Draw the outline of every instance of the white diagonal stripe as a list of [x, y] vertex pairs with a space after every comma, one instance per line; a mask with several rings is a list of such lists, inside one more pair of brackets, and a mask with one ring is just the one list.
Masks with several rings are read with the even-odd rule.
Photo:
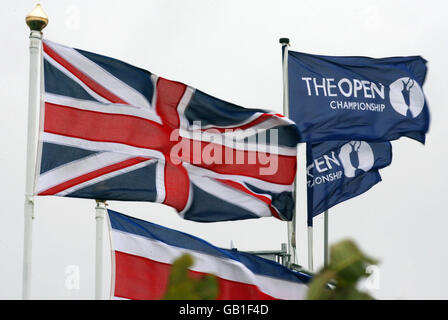
[[38, 193], [49, 189], [60, 184], [90, 172], [101, 169], [107, 166], [129, 159], [134, 157], [127, 154], [123, 154], [110, 152], [103, 152], [101, 153], [97, 153], [90, 156], [61, 165], [40, 175], [39, 180]]
[[262, 217], [267, 217], [271, 216], [270, 210], [267, 204], [259, 199], [248, 194], [231, 187], [225, 185], [213, 179], [205, 177], [198, 176], [190, 172], [189, 176], [191, 181], [195, 186], [212, 195], [218, 198], [223, 200], [252, 213], [257, 216]]
[[143, 148], [135, 147], [119, 143], [107, 142], [102, 142], [92, 141], [84, 139], [71, 137], [45, 132], [43, 132], [42, 137], [43, 141], [45, 142], [68, 146], [93, 151], [102, 151], [118, 153], [125, 154], [135, 157], [142, 156], [140, 157], [156, 158], [161, 161], [165, 161], [164, 155], [159, 151], [152, 149]]
[[62, 57], [75, 67], [86, 75], [93, 79], [102, 86], [128, 103], [135, 106], [151, 109], [152, 107], [145, 97], [139, 92], [124, 82], [117, 78], [101, 67], [74, 49], [69, 47], [65, 46], [46, 40], [45, 43], [58, 53]]
[[115, 171], [110, 172], [94, 178], [92, 179], [76, 185], [70, 188], [64, 190], [56, 194], [58, 196], [64, 196], [71, 193], [102, 181], [104, 181], [123, 174], [142, 168], [148, 165], [157, 161], [157, 160], [153, 159], [149, 159], [151, 160], [144, 161], [128, 167], [119, 169]]
[[44, 51], [44, 57], [47, 62], [48, 62], [68, 77], [79, 85], [89, 94], [95, 99], [101, 102], [106, 103], [110, 103], [110, 101], [99, 95], [82, 82], [79, 78], [76, 77], [69, 71], [64, 67], [57, 62], [46, 53]]

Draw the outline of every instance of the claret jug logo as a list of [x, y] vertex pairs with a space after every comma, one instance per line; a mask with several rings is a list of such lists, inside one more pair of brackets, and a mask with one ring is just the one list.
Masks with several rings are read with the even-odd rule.
[[366, 172], [372, 168], [374, 163], [374, 154], [372, 149], [368, 143], [364, 141], [350, 141], [341, 147], [339, 154], [339, 158], [341, 162], [344, 169], [344, 175], [349, 178], [355, 177], [358, 174], [359, 170]]
[[332, 151], [320, 157], [314, 159], [312, 163], [307, 168], [307, 183], [308, 187], [314, 187], [314, 186], [336, 181], [340, 179], [344, 176], [348, 178], [352, 178], [364, 172], [368, 171], [373, 167], [375, 159], [373, 151], [370, 145], [364, 141], [350, 141], [342, 146], [338, 151]]
[[404, 77], [398, 79], [389, 85], [390, 90], [389, 93], [390, 102], [395, 111], [400, 114], [406, 117], [413, 118], [417, 117], [421, 112], [424, 106], [425, 101], [423, 92], [419, 84], [413, 79], [408, 77]]

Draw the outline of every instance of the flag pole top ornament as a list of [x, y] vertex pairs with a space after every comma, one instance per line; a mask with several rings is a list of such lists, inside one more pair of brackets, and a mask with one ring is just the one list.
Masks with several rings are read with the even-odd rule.
[[289, 38], [280, 38], [279, 40], [280, 44], [285, 45], [289, 45], [289, 40], [290, 42]]
[[26, 16], [26, 23], [32, 31], [41, 31], [47, 26], [48, 22], [48, 17], [45, 13], [40, 5], [41, 4], [37, 4], [33, 10]]

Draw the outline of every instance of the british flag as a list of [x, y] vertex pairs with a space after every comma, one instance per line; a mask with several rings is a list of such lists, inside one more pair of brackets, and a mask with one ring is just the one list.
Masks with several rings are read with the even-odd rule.
[[278, 114], [256, 109], [247, 109], [218, 99], [182, 83], [168, 80], [144, 70], [115, 59], [43, 40], [45, 96], [41, 114], [38, 166], [39, 172], [36, 194], [107, 200], [140, 201], [156, 202], [172, 207], [185, 219], [206, 222], [254, 218], [271, 216], [291, 221], [293, 212], [293, 184], [296, 173], [296, 147], [298, 139], [297, 129], [292, 121]]

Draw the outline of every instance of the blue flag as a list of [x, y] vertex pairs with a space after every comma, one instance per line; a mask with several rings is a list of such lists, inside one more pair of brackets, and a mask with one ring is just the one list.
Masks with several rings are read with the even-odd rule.
[[339, 203], [364, 193], [381, 180], [378, 170], [387, 166], [391, 163], [392, 157], [392, 151], [390, 142], [343, 141], [330, 141], [315, 144], [307, 143], [307, 183], [308, 217], [308, 225], [312, 226], [312, 218]]
[[429, 112], [422, 88], [426, 74], [426, 60], [419, 56], [383, 58], [379, 59], [364, 57], [337, 57], [314, 55], [289, 51], [288, 56], [288, 64], [290, 116], [298, 125], [301, 142], [321, 142], [331, 140], [343, 140], [390, 141], [405, 136], [424, 143], [429, 124]]

